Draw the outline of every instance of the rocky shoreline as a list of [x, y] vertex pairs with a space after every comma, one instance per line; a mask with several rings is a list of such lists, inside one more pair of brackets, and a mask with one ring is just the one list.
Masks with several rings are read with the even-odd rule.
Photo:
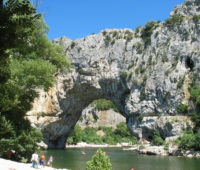
[[117, 147], [130, 147], [134, 146], [128, 143], [119, 143], [115, 145], [103, 144], [90, 144], [83, 142], [79, 142], [81, 143], [77, 143], [76, 145], [67, 145], [65, 146], [66, 150], [68, 148], [101, 148], [114, 147], [112, 148]]
[[170, 156], [186, 157], [191, 158], [195, 157], [196, 158], [200, 158], [200, 153], [199, 151], [185, 150], [180, 149], [177, 145], [171, 144], [166, 148], [164, 145], [160, 146], [153, 146], [149, 144], [144, 144], [140, 145], [134, 145], [133, 147], [127, 148], [122, 149], [126, 151], [128, 150], [131, 151], [136, 151], [141, 154], [152, 155]]

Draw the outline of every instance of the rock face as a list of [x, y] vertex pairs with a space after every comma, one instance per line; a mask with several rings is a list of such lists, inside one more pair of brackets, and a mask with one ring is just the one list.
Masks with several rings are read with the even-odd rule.
[[116, 128], [116, 125], [120, 123], [121, 122], [126, 122], [126, 121], [125, 117], [120, 114], [121, 113], [116, 112], [113, 110], [112, 109], [108, 110], [101, 110], [103, 111], [98, 110], [91, 106], [89, 106], [83, 110], [81, 115], [82, 115], [78, 122], [76, 123], [78, 124], [82, 127], [80, 128], [84, 128], [88, 126], [93, 127], [105, 126], [108, 127]]
[[185, 116], [151, 116], [149, 117], [145, 117], [141, 120], [136, 119], [138, 118], [133, 118], [129, 119], [128, 126], [133, 134], [135, 136], [141, 139], [141, 138], [145, 138], [148, 140], [152, 140], [154, 131], [158, 129], [162, 137], [168, 139], [169, 141], [170, 137], [173, 137], [180, 136], [183, 130], [188, 130], [192, 129], [194, 125], [193, 124], [190, 118]]
[[[145, 28], [137, 28], [135, 32], [130, 29], [107, 29], [97, 34], [73, 41], [66, 38], [56, 39], [54, 42], [64, 46], [64, 53], [71, 61], [74, 67], [70, 69], [69, 73], [57, 75], [57, 83], [52, 90], [52, 95], [47, 94], [35, 101], [35, 105], [39, 106], [28, 113], [28, 117], [34, 125], [42, 130], [46, 142], [50, 148], [60, 148], [64, 147], [65, 140], [72, 130], [74, 126], [81, 116], [82, 110], [88, 106], [92, 101], [100, 98], [104, 98], [112, 101], [116, 106], [122, 115], [126, 118], [128, 126], [132, 133], [139, 137], [151, 133], [150, 129], [146, 134], [144, 125], [149, 123], [142, 122], [139, 124], [137, 120], [138, 115], [148, 116], [165, 115], [169, 115], [173, 116], [177, 115], [177, 107], [181, 104], [188, 104], [189, 95], [188, 88], [192, 74], [199, 78], [199, 74], [200, 60], [199, 56], [200, 50], [199, 46], [200, 40], [200, 21], [198, 16], [200, 15], [200, 4], [199, 0], [188, 0], [183, 4], [175, 7], [171, 14], [171, 19], [164, 22], [149, 22]], [[154, 127], [160, 129], [166, 137], [173, 135], [177, 135], [180, 131], [179, 126], [177, 132], [173, 129], [168, 133], [168, 126], [163, 126], [161, 122], [156, 123], [156, 119], [150, 118], [155, 124]], [[38, 111], [44, 114], [37, 119]]]

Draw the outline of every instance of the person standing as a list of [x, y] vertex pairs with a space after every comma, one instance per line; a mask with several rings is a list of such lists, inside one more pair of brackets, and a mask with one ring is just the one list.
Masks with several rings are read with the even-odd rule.
[[48, 166], [52, 167], [53, 160], [53, 156], [51, 155], [48, 161]]
[[36, 152], [32, 154], [32, 159], [31, 157], [32, 164], [33, 169], [34, 168], [38, 168], [38, 156], [37, 152]]
[[41, 155], [40, 160], [40, 164], [42, 168], [44, 168], [46, 163], [45, 158], [45, 156], [43, 155]]

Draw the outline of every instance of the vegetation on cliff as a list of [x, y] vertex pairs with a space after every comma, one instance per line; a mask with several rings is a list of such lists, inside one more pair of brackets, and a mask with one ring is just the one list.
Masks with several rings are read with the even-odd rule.
[[[82, 141], [87, 143], [98, 144], [105, 144], [103, 143], [110, 144], [115, 144], [125, 142], [129, 142], [133, 144], [137, 143], [137, 139], [133, 136], [132, 136], [128, 130], [127, 125], [123, 122], [122, 122], [118, 124], [116, 129], [115, 130], [110, 127], [101, 127], [97, 128], [87, 127], [83, 130], [82, 131], [79, 125], [76, 125], [74, 129], [74, 130], [70, 136], [67, 140], [67, 143], [71, 144], [75, 144]], [[101, 136], [96, 133], [99, 131], [103, 131], [104, 135]]]
[[[31, 104], [38, 95], [36, 88], [42, 88], [47, 91], [55, 82], [54, 74], [59, 71], [63, 71], [64, 66], [69, 66], [68, 60], [62, 54], [62, 49], [59, 47], [53, 44], [48, 40], [47, 35], [48, 28], [45, 24], [40, 14], [37, 14], [35, 9], [29, 0], [24, 1], [20, 0], [8, 0], [6, 1], [0, 0], [0, 21], [1, 19], [0, 33], [1, 37], [0, 42], [0, 118], [0, 157], [6, 157], [20, 160], [23, 157], [30, 159], [31, 154], [37, 149], [36, 142], [41, 141], [42, 137], [41, 133], [31, 127], [29, 122], [25, 117], [26, 112], [31, 109]], [[10, 157], [8, 153], [12, 150], [14, 153]]]

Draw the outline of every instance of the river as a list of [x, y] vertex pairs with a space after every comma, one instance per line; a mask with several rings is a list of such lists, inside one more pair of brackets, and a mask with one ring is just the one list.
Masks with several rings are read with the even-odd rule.
[[[103, 152], [104, 150], [110, 158], [112, 165], [112, 170], [130, 170], [131, 168], [135, 168], [135, 170], [200, 170], [200, 159], [192, 158], [182, 158], [171, 156], [157, 156], [141, 155], [136, 152], [130, 151], [123, 151], [122, 148], [102, 148]], [[54, 158], [53, 167], [58, 168], [67, 168], [73, 170], [85, 170], [86, 164], [87, 161], [92, 159], [91, 158], [95, 153], [97, 149], [98, 148], [81, 148], [83, 149], [75, 148], [71, 149], [70, 147], [70, 149], [62, 150], [49, 150], [42, 152], [46, 155], [47, 160], [51, 154]], [[81, 155], [81, 151], [85, 151], [86, 155]]]

